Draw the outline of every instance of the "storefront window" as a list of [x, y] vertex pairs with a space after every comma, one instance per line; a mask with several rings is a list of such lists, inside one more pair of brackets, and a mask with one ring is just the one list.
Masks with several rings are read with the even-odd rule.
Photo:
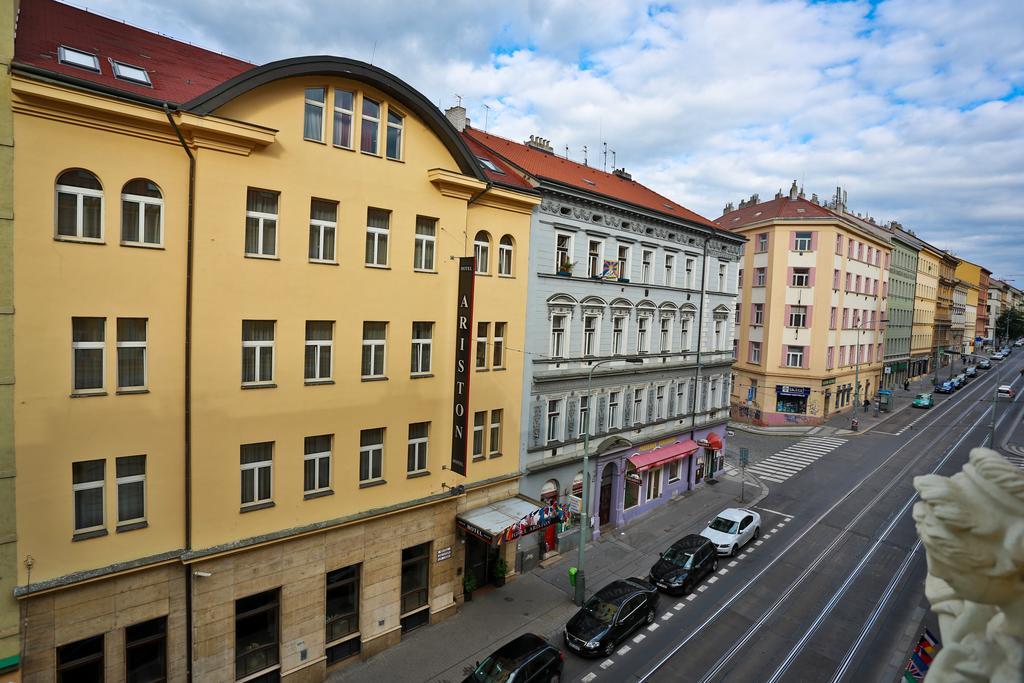
[[278, 636], [278, 608], [279, 604], [278, 589], [243, 598], [236, 601], [235, 638], [236, 680], [246, 678], [258, 672], [278, 668], [279, 659]]
[[641, 478], [635, 467], [632, 463], [627, 463], [626, 475], [624, 481], [624, 492], [623, 509], [629, 509], [636, 506], [639, 501], [639, 495], [641, 483]]
[[[422, 608], [428, 604], [428, 569], [430, 542], [404, 549], [402, 553], [401, 586], [401, 614], [406, 615]], [[402, 622], [403, 631], [408, 631], [425, 623], [423, 619], [412, 619], [408, 617], [403, 617]], [[428, 612], [424, 609], [423, 614]]]
[[778, 395], [777, 402], [776, 411], [781, 413], [802, 414], [806, 412], [806, 397], [799, 397]]
[[161, 617], [156, 619], [126, 627], [125, 632], [125, 659], [126, 681], [130, 683], [166, 680], [166, 617]]
[[360, 565], [354, 565], [328, 572], [326, 576], [326, 652], [328, 665], [332, 664], [359, 652], [359, 585]]

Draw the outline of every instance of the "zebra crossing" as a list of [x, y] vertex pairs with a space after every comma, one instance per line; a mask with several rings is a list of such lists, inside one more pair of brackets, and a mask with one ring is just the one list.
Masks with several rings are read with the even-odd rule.
[[747, 467], [747, 471], [752, 473], [759, 478], [776, 483], [780, 483], [797, 474], [820, 458], [846, 443], [847, 439], [827, 436], [813, 436], [806, 437], [784, 449], [753, 465]]

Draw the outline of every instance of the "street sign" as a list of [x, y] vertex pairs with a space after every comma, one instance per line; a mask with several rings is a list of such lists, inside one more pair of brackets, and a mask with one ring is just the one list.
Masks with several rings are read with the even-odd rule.
[[741, 447], [739, 450], [739, 461], [740, 465], [745, 467], [749, 462], [749, 450], [745, 447]]
[[748, 393], [747, 400], [750, 401], [754, 401], [755, 397], [755, 389], [754, 387], [750, 387], [749, 389], [748, 387]]
[[570, 513], [579, 514], [581, 510], [581, 504], [582, 502], [581, 497], [570, 495], [568, 499]]

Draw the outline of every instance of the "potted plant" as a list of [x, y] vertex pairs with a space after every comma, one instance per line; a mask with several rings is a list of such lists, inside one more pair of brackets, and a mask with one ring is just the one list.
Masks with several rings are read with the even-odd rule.
[[508, 570], [508, 566], [506, 562], [503, 558], [499, 558], [495, 564], [494, 571], [494, 584], [499, 587], [505, 585], [505, 580]]
[[575, 263], [564, 257], [558, 262], [557, 275], [568, 277], [572, 275], [572, 271], [575, 265]]
[[466, 574], [463, 578], [464, 597], [465, 601], [472, 601], [472, 593], [477, 586], [476, 578], [471, 574]]

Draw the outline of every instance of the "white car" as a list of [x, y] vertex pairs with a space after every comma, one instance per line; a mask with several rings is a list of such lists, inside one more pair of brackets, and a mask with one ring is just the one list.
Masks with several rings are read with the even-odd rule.
[[1001, 352], [997, 352], [993, 354], [992, 353], [991, 359], [994, 360], [1003, 360], [1004, 356], [1005, 355]]
[[1015, 393], [1013, 389], [1010, 385], [1002, 385], [997, 388], [996, 393], [996, 398], [1007, 398], [1012, 399]]
[[710, 540], [715, 546], [718, 555], [735, 556], [739, 548], [760, 535], [761, 516], [753, 510], [742, 508], [729, 508], [724, 510], [701, 531], [700, 535]]

